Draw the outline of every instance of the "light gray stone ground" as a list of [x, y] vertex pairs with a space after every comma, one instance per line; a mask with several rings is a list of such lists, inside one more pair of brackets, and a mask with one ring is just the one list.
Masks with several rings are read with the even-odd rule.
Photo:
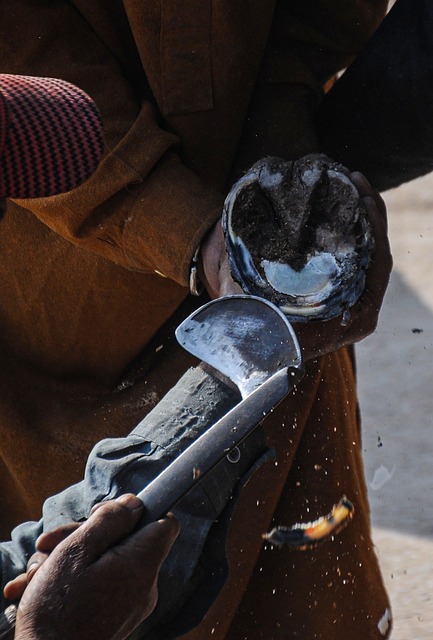
[[391, 243], [394, 259], [394, 270], [376, 333], [358, 345], [359, 394], [363, 419], [363, 435], [366, 475], [369, 487], [375, 543], [393, 606], [394, 624], [393, 640], [425, 640], [433, 638], [433, 301], [433, 174], [384, 195], [388, 209]]

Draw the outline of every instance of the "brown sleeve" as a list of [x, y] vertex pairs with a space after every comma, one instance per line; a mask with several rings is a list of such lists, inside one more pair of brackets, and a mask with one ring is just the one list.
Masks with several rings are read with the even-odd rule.
[[389, 0], [306, 0], [290, 3], [279, 0], [276, 5], [271, 33], [243, 134], [242, 141], [236, 164], [237, 175], [256, 160], [267, 155], [274, 155], [292, 159], [320, 150], [314, 123], [314, 114], [323, 96], [325, 85], [337, 72], [345, 68], [354, 58], [384, 17]]
[[181, 161], [178, 151], [179, 142], [176, 136], [160, 127], [150, 96], [139, 97], [132, 79], [127, 78], [116, 57], [74, 6], [68, 2], [35, 4], [18, 0], [0, 11], [2, 23], [2, 40], [0, 44], [1, 72], [61, 77], [85, 89], [95, 100], [101, 111], [106, 128], [107, 153], [99, 168], [88, 182], [72, 192], [45, 199], [18, 201], [20, 205], [30, 210], [50, 228], [72, 242], [127, 268], [148, 272], [156, 270], [183, 285], [187, 284], [191, 258], [201, 239], [221, 214], [223, 197], [206, 186]]

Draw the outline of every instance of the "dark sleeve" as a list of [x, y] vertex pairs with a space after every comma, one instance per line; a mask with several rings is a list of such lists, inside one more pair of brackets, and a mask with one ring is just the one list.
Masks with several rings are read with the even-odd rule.
[[234, 178], [258, 159], [270, 155], [293, 159], [322, 150], [317, 135], [314, 116], [323, 98], [327, 85], [337, 73], [349, 65], [382, 20], [389, 0], [336, 0], [307, 0], [300, 2], [285, 2], [281, 0], [277, 3], [268, 44], [248, 115], [237, 160]]
[[381, 25], [357, 58], [327, 95], [318, 111], [316, 121], [322, 148], [335, 159], [349, 166], [354, 166], [363, 173], [377, 190], [382, 191], [396, 187], [405, 182], [429, 173], [433, 168], [432, 84], [433, 64], [433, 4], [424, 0], [399, 0], [393, 7]]

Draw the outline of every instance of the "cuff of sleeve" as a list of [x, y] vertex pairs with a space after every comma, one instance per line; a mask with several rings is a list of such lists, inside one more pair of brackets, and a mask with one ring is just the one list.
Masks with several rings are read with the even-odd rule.
[[183, 286], [189, 286], [191, 264], [195, 253], [203, 238], [216, 221], [220, 218], [225, 197], [203, 184], [196, 175], [183, 166], [175, 155], [154, 171], [146, 180], [146, 187], [137, 197], [134, 208], [125, 225], [122, 236], [123, 249], [130, 268], [141, 269], [151, 267], [156, 272], [177, 282]]

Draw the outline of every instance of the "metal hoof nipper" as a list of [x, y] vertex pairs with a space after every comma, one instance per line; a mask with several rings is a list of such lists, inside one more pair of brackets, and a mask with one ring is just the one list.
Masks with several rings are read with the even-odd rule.
[[257, 297], [240, 295], [220, 298], [205, 305], [189, 316], [176, 330], [176, 338], [185, 349], [230, 380], [239, 390], [242, 399], [177, 457], [173, 462], [137, 495], [144, 502], [146, 509], [146, 521], [152, 521], [165, 515], [195, 484], [200, 481], [222, 460], [250, 434], [263, 419], [299, 381], [304, 373], [300, 348], [292, 327], [281, 311], [270, 302]]
[[[164, 515], [189, 491], [198, 483], [226, 456], [236, 448], [299, 381], [304, 373], [300, 347], [290, 323], [282, 312], [273, 304], [259, 297], [238, 295], [220, 298], [201, 307], [186, 319], [176, 330], [176, 337], [184, 348], [235, 384], [243, 399], [206, 431], [186, 449], [137, 495], [144, 503], [146, 510], [146, 521], [152, 521]], [[353, 506], [345, 497], [329, 515], [309, 524], [277, 528], [262, 537], [276, 545], [287, 544], [302, 549], [310, 548], [335, 535], [348, 523], [353, 514]]]

